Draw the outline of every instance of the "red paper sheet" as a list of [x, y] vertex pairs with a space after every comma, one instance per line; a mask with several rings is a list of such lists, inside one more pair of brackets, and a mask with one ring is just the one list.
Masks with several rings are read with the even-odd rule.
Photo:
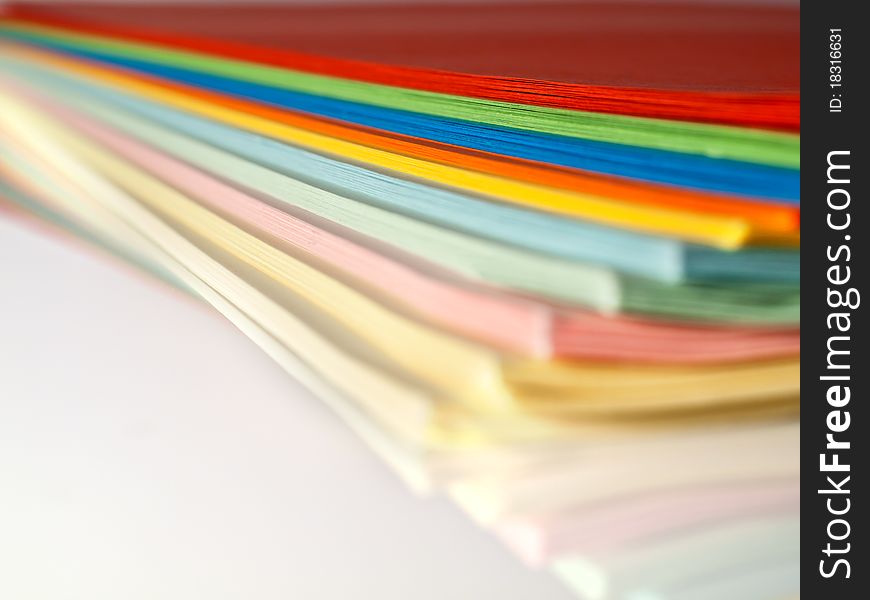
[[227, 5], [99, 4], [13, 5], [9, 12], [13, 16], [187, 48], [231, 57], [365, 81], [498, 100], [606, 112], [796, 129], [799, 123], [799, 7], [726, 4], [618, 1], [614, 2], [548, 2], [398, 5], [393, 4], [282, 6], [243, 3]]

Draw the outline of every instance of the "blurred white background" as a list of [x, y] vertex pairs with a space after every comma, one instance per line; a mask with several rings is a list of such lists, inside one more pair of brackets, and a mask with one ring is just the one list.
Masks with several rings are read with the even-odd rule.
[[0, 212], [0, 600], [287, 600], [566, 599], [571, 597], [550, 574], [530, 571], [445, 499], [416, 497], [332, 415], [240, 333], [208, 309], [89, 247], [51, 236]]

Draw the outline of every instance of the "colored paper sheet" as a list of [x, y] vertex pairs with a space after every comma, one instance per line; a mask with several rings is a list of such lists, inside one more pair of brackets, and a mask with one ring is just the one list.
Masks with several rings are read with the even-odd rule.
[[46, 23], [105, 33], [337, 77], [478, 98], [624, 114], [796, 127], [799, 119], [798, 68], [799, 11], [790, 6], [746, 6], [729, 3], [685, 3], [659, 2], [641, 5], [633, 2], [575, 3], [512, 2], [496, 9], [491, 5], [467, 2], [423, 5], [370, 4], [335, 7], [295, 6], [173, 5], [170, 14], [161, 6], [47, 5], [13, 5], [13, 15]]

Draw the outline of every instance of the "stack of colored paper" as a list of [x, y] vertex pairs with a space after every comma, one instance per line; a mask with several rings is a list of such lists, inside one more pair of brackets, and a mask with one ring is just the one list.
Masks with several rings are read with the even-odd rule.
[[505, 4], [193, 5], [12, 4], [0, 22], [0, 192], [5, 200], [109, 249], [215, 308], [328, 404], [415, 487], [447, 493], [530, 564], [552, 568], [583, 598], [774, 599], [798, 594], [799, 161], [798, 8], [730, 3], [526, 2]]

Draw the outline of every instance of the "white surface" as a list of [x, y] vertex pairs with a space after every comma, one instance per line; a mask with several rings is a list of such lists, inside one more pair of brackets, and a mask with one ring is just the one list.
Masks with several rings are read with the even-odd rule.
[[322, 406], [227, 323], [198, 304], [93, 250], [44, 235], [0, 212], [0, 598], [7, 600], [272, 600], [568, 599], [572, 596], [548, 573], [530, 571], [444, 499], [416, 498]]

